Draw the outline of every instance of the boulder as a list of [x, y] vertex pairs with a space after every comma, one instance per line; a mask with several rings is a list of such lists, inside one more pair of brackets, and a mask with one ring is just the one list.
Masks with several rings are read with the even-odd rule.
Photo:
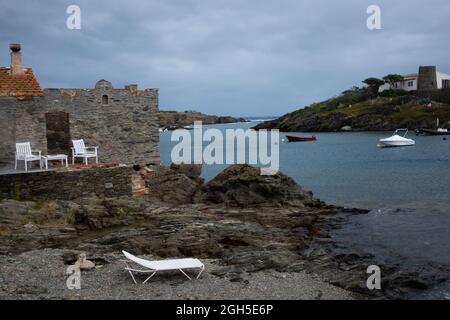
[[121, 198], [106, 198], [89, 197], [78, 199], [78, 205], [73, 204], [70, 208], [70, 216], [68, 220], [71, 224], [75, 225], [77, 229], [83, 229], [98, 230], [106, 228], [118, 227], [127, 225], [133, 222], [136, 215], [143, 211], [142, 201], [138, 199], [125, 197]]
[[145, 178], [146, 185], [149, 190], [149, 198], [159, 201], [174, 204], [192, 203], [192, 198], [197, 191], [203, 184], [204, 180], [200, 177], [201, 171], [201, 166], [199, 165], [172, 164], [170, 167], [162, 166], [155, 168], [155, 174], [149, 178]]
[[311, 192], [304, 191], [294, 180], [280, 172], [274, 175], [264, 176], [260, 174], [260, 169], [246, 165], [232, 165], [203, 186], [195, 196], [196, 203], [204, 203], [223, 204], [234, 207], [269, 206], [300, 205], [300, 206], [309, 205], [315, 201]]
[[[202, 168], [200, 164], [176, 164], [172, 163], [170, 167], [170, 171], [171, 170], [175, 173], [183, 174], [190, 178], [195, 179], [201, 178], [200, 177], [202, 169]], [[203, 180], [200, 181], [203, 182]]]
[[76, 266], [81, 270], [90, 270], [94, 268], [95, 268], [95, 263], [89, 260], [87, 260], [86, 255], [85, 253], [81, 253], [79, 256], [78, 260], [75, 262], [75, 266]]

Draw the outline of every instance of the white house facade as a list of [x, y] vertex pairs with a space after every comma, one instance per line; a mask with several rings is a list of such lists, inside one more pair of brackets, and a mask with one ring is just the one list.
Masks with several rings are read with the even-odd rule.
[[379, 93], [390, 89], [394, 89], [409, 91], [416, 91], [420, 89], [419, 82], [425, 85], [425, 87], [436, 89], [450, 88], [450, 75], [437, 71], [433, 71], [434, 67], [420, 67], [428, 70], [429, 72], [431, 69], [431, 74], [429, 73], [425, 76], [421, 72], [414, 74], [408, 74], [403, 76], [403, 81], [398, 82], [391, 84], [386, 83], [379, 88]]
[[379, 91], [380, 92], [391, 89], [396, 89], [408, 91], [416, 91], [418, 87], [418, 74], [409, 74], [403, 76], [404, 80], [399, 82], [397, 82], [391, 85], [388, 83], [383, 84], [385, 85], [380, 86]]
[[438, 89], [446, 88], [450, 88], [450, 75], [445, 73], [437, 72], [437, 81]]

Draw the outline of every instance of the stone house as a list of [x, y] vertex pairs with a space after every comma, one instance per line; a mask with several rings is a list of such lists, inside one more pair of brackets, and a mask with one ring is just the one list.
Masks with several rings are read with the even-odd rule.
[[71, 139], [84, 139], [87, 145], [99, 146], [99, 158], [100, 162], [131, 164], [159, 164], [158, 101], [158, 89], [150, 89], [138, 90], [137, 85], [133, 84], [120, 89], [115, 89], [109, 81], [101, 80], [96, 83], [94, 88], [86, 89], [70, 89], [64, 88], [42, 89], [31, 68], [22, 67], [21, 48], [19, 44], [11, 44], [11, 67], [0, 67], [0, 162], [10, 163], [14, 161], [15, 143], [30, 141], [33, 149], [42, 150], [43, 155], [61, 153], [71, 155]]

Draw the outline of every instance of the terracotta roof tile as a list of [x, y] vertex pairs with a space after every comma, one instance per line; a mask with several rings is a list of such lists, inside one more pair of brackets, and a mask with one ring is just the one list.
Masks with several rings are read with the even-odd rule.
[[41, 94], [42, 90], [38, 82], [35, 77], [31, 68], [25, 69], [25, 73], [21, 75], [10, 75], [10, 68], [0, 67], [0, 96], [16, 96], [20, 97], [27, 96], [36, 96]]

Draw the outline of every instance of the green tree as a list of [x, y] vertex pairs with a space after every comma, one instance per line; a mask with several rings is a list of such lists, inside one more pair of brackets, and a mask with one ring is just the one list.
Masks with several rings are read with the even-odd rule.
[[378, 93], [380, 86], [381, 86], [386, 83], [385, 82], [385, 81], [378, 78], [373, 77], [369, 77], [371, 78], [368, 78], [363, 81], [361, 81], [367, 85], [368, 85], [369, 89], [372, 94], [376, 96]]
[[396, 74], [389, 74], [384, 77], [383, 76], [383, 80], [387, 83], [389, 83], [391, 88], [395, 83], [400, 82], [404, 80], [404, 77], [402, 75]]

